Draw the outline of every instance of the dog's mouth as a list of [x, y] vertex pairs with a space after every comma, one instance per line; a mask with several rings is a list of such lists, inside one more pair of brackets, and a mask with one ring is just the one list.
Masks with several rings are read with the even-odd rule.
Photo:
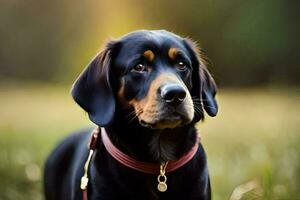
[[174, 129], [174, 128], [182, 126], [188, 123], [189, 121], [183, 115], [178, 113], [174, 113], [173, 115], [166, 117], [163, 118], [163, 117], [150, 121], [146, 121], [145, 119], [141, 119], [140, 117], [139, 121], [140, 125], [147, 128], [156, 129]]

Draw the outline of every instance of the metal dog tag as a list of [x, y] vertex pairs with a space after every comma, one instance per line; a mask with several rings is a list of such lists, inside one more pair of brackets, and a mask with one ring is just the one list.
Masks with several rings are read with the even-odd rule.
[[167, 178], [165, 174], [166, 170], [166, 169], [168, 162], [164, 163], [163, 162], [160, 166], [160, 173], [157, 178], [158, 183], [157, 187], [158, 191], [163, 192], [165, 192], [167, 190], [167, 186], [166, 181], [167, 183]]
[[159, 182], [157, 186], [157, 189], [161, 192], [165, 192], [167, 189], [167, 184], [164, 182]]

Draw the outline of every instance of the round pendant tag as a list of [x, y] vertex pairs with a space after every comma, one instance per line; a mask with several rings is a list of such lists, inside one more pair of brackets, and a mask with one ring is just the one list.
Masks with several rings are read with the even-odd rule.
[[164, 182], [159, 182], [157, 186], [158, 190], [161, 192], [165, 192], [167, 189], [167, 184]]

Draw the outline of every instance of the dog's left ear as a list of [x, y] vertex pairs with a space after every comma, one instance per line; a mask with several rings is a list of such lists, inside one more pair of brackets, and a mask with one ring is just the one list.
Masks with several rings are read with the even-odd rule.
[[111, 86], [110, 79], [111, 59], [112, 61], [113, 51], [117, 42], [111, 41], [106, 46], [91, 62], [84, 70], [75, 82], [71, 91], [73, 98], [88, 114], [90, 119], [96, 124], [100, 126], [105, 126], [109, 124], [112, 120], [114, 116], [115, 110], [115, 100]]
[[203, 111], [203, 107], [206, 112], [207, 112], [208, 115], [213, 117], [217, 115], [218, 109], [218, 105], [216, 100], [215, 97], [217, 89], [216, 83], [210, 74], [205, 65], [205, 61], [203, 59], [200, 55], [199, 50], [196, 43], [189, 39], [184, 39], [184, 43], [192, 58], [193, 71], [192, 74], [192, 84], [193, 84], [191, 93], [192, 97], [197, 99], [201, 101], [200, 102], [202, 106], [201, 111], [202, 111], [201, 116], [194, 115], [199, 119], [195, 119], [197, 121], [204, 118]]

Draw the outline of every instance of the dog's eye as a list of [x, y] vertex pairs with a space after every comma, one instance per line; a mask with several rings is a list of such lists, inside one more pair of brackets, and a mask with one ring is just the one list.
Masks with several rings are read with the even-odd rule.
[[183, 71], [187, 69], [187, 65], [183, 62], [181, 61], [177, 63], [176, 66], [178, 69]]
[[147, 71], [146, 67], [142, 64], [140, 63], [136, 65], [132, 68], [132, 71], [141, 72]]

